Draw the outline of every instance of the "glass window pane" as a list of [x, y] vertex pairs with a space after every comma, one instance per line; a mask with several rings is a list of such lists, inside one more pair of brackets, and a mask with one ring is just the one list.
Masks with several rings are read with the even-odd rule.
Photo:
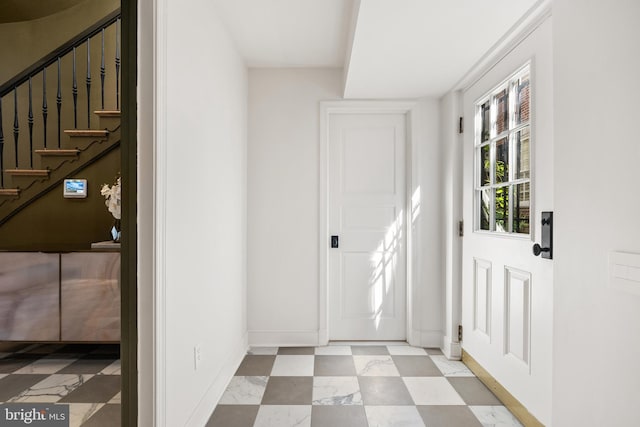
[[479, 159], [480, 163], [479, 167], [480, 173], [480, 177], [479, 186], [487, 186], [491, 184], [490, 179], [490, 145], [485, 145], [479, 149], [480, 151], [480, 155]]
[[509, 186], [505, 186], [494, 189], [495, 217], [495, 231], [504, 232], [508, 232], [509, 212]]
[[482, 104], [480, 108], [481, 120], [481, 142], [489, 141], [490, 137], [490, 101], [488, 100], [483, 104]]
[[530, 78], [528, 73], [518, 79], [515, 83], [515, 93], [516, 99], [515, 104], [515, 124], [517, 125], [528, 121], [530, 117]]
[[495, 183], [501, 183], [509, 181], [509, 147], [508, 138], [502, 138], [496, 142], [496, 152], [495, 175]]
[[530, 230], [530, 182], [519, 184], [514, 186], [515, 191], [514, 195], [513, 224], [513, 232], [518, 233], [528, 234]]
[[478, 191], [479, 197], [480, 210], [479, 227], [480, 230], [490, 230], [490, 220], [491, 198], [491, 190], [489, 189]]
[[515, 156], [516, 168], [514, 176], [514, 179], [523, 179], [530, 178], [530, 130], [528, 126], [515, 134]]
[[507, 130], [509, 126], [508, 119], [509, 115], [508, 106], [508, 90], [505, 88], [496, 94], [496, 136]]

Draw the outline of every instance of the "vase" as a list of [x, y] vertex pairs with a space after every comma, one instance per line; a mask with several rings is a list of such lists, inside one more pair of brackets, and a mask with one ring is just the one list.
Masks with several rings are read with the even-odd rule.
[[120, 242], [121, 234], [121, 220], [119, 219], [115, 219], [112, 227], [110, 231], [111, 239], [112, 237], [113, 242], [119, 243]]

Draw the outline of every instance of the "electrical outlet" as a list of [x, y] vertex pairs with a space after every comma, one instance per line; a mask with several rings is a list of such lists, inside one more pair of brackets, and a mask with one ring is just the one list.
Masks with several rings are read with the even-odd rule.
[[197, 344], [199, 345], [194, 346], [194, 370], [198, 370], [202, 361], [202, 352], [201, 345]]

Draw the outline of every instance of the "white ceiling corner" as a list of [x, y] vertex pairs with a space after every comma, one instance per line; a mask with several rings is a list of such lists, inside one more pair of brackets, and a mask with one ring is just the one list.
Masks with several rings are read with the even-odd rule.
[[353, 0], [214, 0], [220, 15], [249, 67], [343, 67]]

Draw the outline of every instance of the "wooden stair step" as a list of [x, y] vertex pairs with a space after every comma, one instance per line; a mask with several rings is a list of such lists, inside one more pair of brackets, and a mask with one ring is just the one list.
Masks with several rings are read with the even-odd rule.
[[12, 188], [8, 189], [0, 189], [0, 196], [8, 196], [12, 197], [19, 196], [20, 190], [16, 188]]
[[119, 110], [97, 110], [93, 112], [98, 116], [107, 118], [108, 117], [120, 117], [121, 115], [121, 111]]
[[41, 156], [46, 157], [73, 157], [78, 155], [80, 151], [76, 149], [45, 149], [43, 150], [35, 150], [35, 153]]
[[47, 169], [40, 170], [32, 169], [5, 169], [5, 173], [9, 175], [16, 176], [26, 176], [45, 177], [49, 176], [50, 171]]
[[81, 130], [73, 129], [75, 130], [64, 130], [64, 133], [72, 137], [107, 137], [110, 131], [106, 130], [93, 130], [89, 129]]

